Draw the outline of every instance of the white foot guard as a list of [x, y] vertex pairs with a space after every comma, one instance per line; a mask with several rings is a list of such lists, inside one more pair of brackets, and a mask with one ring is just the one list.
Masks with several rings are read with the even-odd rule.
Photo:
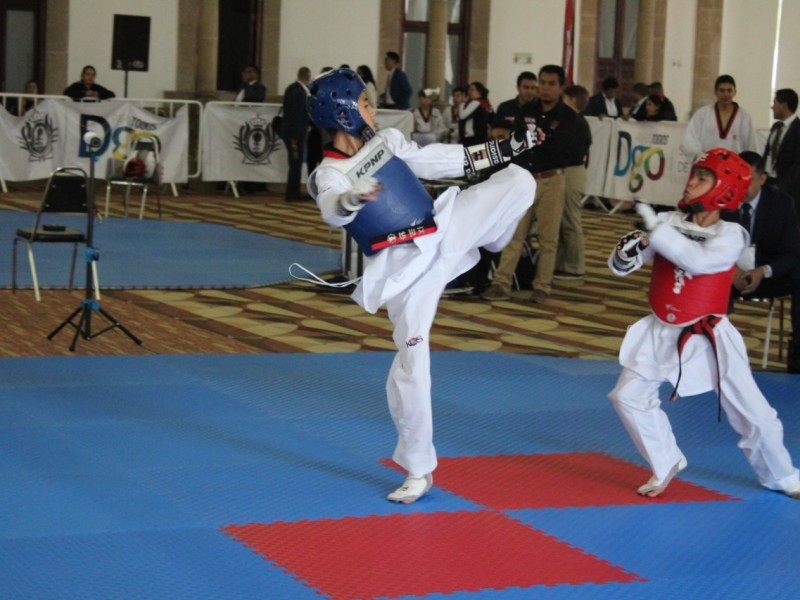
[[664, 491], [674, 476], [675, 476], [689, 465], [686, 459], [683, 455], [676, 465], [674, 465], [666, 477], [662, 480], [657, 479], [655, 475], [645, 484], [638, 488], [637, 492], [641, 495], [651, 497], [656, 497]]
[[794, 499], [800, 500], [800, 483], [799, 483], [784, 491], [785, 494]]
[[432, 474], [428, 474], [419, 477], [409, 475], [405, 480], [402, 486], [386, 496], [387, 500], [400, 503], [409, 504], [417, 500], [426, 494], [431, 489], [433, 482]]

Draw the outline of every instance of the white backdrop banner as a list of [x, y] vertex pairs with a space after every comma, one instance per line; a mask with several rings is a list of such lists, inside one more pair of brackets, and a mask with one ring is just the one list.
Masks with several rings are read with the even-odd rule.
[[101, 139], [102, 143], [98, 151], [94, 174], [101, 179], [105, 178], [110, 158], [124, 158], [132, 140], [143, 133], [156, 135], [161, 143], [160, 157], [163, 164], [163, 181], [167, 183], [182, 183], [188, 180], [188, 150], [189, 138], [188, 109], [182, 106], [172, 118], [160, 117], [129, 102], [79, 103], [48, 98], [22, 117], [15, 117], [0, 109], [0, 178], [15, 181], [22, 181], [48, 177], [55, 168], [62, 166], [79, 166], [89, 171], [90, 154], [82, 138], [85, 131], [94, 131]]
[[587, 180], [584, 195], [603, 197], [604, 193], [605, 176], [608, 164], [610, 143], [612, 135], [613, 119], [600, 119], [596, 117], [585, 117], [590, 127], [592, 139], [587, 167]]
[[680, 198], [687, 180], [693, 157], [685, 155], [681, 150], [686, 124], [671, 122], [639, 122], [614, 119], [609, 150], [610, 155], [605, 176], [604, 197], [622, 200], [640, 198], [653, 204], [675, 206]]

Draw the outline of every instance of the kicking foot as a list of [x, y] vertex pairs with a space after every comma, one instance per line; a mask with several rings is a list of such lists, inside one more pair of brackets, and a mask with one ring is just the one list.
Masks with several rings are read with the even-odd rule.
[[784, 491], [785, 494], [794, 499], [800, 500], [800, 482], [792, 487]]
[[426, 494], [431, 489], [433, 482], [432, 474], [428, 474], [423, 476], [413, 476], [409, 475], [405, 480], [402, 486], [386, 496], [387, 500], [400, 503], [409, 504], [417, 500]]
[[680, 460], [674, 465], [668, 474], [664, 479], [660, 480], [655, 477], [655, 475], [645, 484], [638, 488], [637, 492], [641, 495], [653, 498], [658, 496], [665, 490], [672, 479], [675, 476], [681, 471], [686, 468], [688, 464], [686, 458], [682, 456]]

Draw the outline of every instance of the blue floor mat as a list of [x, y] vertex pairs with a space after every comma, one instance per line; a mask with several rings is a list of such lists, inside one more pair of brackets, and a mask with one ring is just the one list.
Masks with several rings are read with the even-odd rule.
[[[638, 468], [643, 465], [605, 396], [613, 386], [620, 368], [613, 362], [475, 352], [437, 352], [432, 355], [436, 444], [442, 462], [431, 494], [411, 506], [391, 504], [383, 498], [403, 477], [378, 461], [392, 456], [394, 433], [385, 404], [385, 378], [393, 357], [391, 353], [21, 358], [0, 359], [0, 597], [7, 599], [52, 598], [269, 598], [273, 599], [421, 597], [445, 600], [532, 598], [710, 598], [798, 598], [797, 548], [800, 543], [800, 502], [759, 487], [726, 422], [716, 423], [716, 400], [709, 394], [664, 404], [689, 465], [679, 480], [725, 495], [724, 500], [617, 504], [492, 510], [446, 486], [444, 460], [503, 460], [510, 456], [602, 455]], [[308, 580], [325, 561], [310, 561], [310, 571], [298, 573], [277, 558], [262, 556], [221, 529], [229, 526], [361, 524], [360, 533], [386, 525], [386, 519], [499, 514], [521, 530], [542, 532], [565, 549], [631, 575], [630, 581], [500, 587], [460, 581], [446, 561], [428, 577], [426, 594], [359, 594], [370, 572], [335, 589]], [[800, 378], [782, 373], [756, 373], [757, 382], [784, 422], [787, 449], [800, 460]], [[330, 541], [321, 537], [296, 541], [312, 559]], [[498, 541], [501, 561], [524, 560], [513, 545]], [[514, 486], [538, 490], [548, 481], [520, 481]], [[342, 568], [367, 558], [342, 555]], [[422, 539], [409, 557], [424, 551], [430, 540]], [[389, 539], [376, 539], [375, 555]], [[398, 567], [408, 557], [392, 555]], [[369, 581], [370, 589], [381, 589], [381, 582]]]
[[[103, 289], [124, 289], [239, 288], [263, 286], [290, 280], [289, 266], [296, 261], [315, 273], [339, 272], [341, 260], [339, 251], [254, 233], [222, 225], [115, 218], [111, 217], [95, 227], [94, 244], [100, 251], [99, 280]], [[64, 288], [68, 283], [72, 246], [68, 244], [36, 244], [33, 249], [41, 288]], [[28, 212], [0, 211], [0, 238], [10, 245], [17, 228], [32, 227], [34, 215]], [[18, 249], [18, 286], [30, 288], [32, 283], [24, 244], [20, 243]], [[48, 215], [45, 221], [85, 229], [87, 219], [73, 216]], [[2, 260], [0, 264], [0, 287], [11, 287], [11, 260]], [[76, 286], [81, 288], [85, 280], [85, 263], [80, 246], [76, 271]]]

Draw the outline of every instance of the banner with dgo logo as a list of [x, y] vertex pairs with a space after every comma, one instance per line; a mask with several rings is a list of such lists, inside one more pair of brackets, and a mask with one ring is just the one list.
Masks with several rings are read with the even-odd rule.
[[[106, 178], [111, 158], [125, 159], [134, 139], [144, 134], [155, 135], [160, 143], [160, 157], [163, 167], [163, 182], [168, 183], [179, 183], [188, 181], [188, 155], [189, 131], [187, 106], [180, 108], [172, 118], [161, 117], [143, 109], [131, 102], [76, 103], [47, 98], [20, 118], [0, 109], [0, 179], [19, 181], [47, 178], [54, 169], [64, 166], [80, 166], [89, 172], [91, 156], [96, 155], [95, 174], [100, 179]], [[95, 153], [91, 155], [82, 138], [88, 130], [100, 136], [100, 145]]]

